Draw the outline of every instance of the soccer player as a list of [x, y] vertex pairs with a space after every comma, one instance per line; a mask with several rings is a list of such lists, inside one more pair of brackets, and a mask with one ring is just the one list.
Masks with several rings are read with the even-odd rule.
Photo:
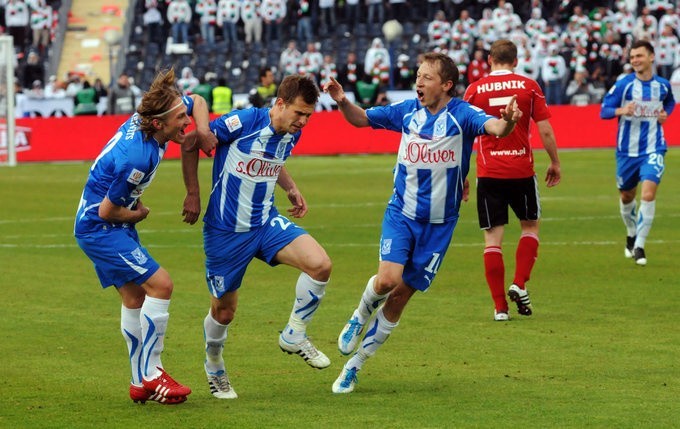
[[393, 130], [402, 134], [394, 175], [394, 192], [389, 202], [383, 219], [378, 272], [368, 280], [358, 305], [339, 335], [338, 346], [342, 354], [349, 355], [356, 349], [366, 325], [375, 311], [375, 318], [369, 325], [356, 353], [348, 360], [332, 387], [333, 393], [348, 393], [354, 390], [358, 373], [368, 358], [374, 355], [396, 327], [407, 303], [416, 291], [425, 291], [430, 287], [446, 253], [458, 219], [461, 200], [467, 198], [467, 190], [464, 186], [474, 139], [478, 135], [487, 133], [497, 136], [504, 136], [510, 133], [523, 113], [518, 110], [514, 97], [510, 98], [501, 112], [502, 120], [486, 114], [482, 110], [454, 97], [459, 76], [456, 64], [448, 56], [438, 53], [426, 53], [417, 73], [416, 86], [416, 98], [388, 105], [365, 110], [349, 101], [339, 83], [333, 79], [323, 87], [337, 103], [346, 120], [354, 126]]
[[[280, 84], [274, 106], [233, 111], [212, 121], [209, 126], [218, 139], [213, 168], [213, 183], [203, 227], [207, 287], [211, 295], [210, 309], [204, 320], [204, 331], [206, 356], [204, 365], [211, 393], [218, 398], [228, 399], [237, 398], [227, 373], [223, 355], [229, 324], [233, 321], [238, 301], [238, 294], [246, 269], [254, 257], [272, 265], [285, 264], [301, 270], [296, 286], [295, 300], [288, 322], [277, 341], [282, 351], [299, 355], [313, 368], [323, 369], [330, 365], [330, 360], [312, 344], [306, 333], [307, 326], [321, 303], [331, 272], [331, 261], [322, 246], [302, 228], [279, 213], [274, 203], [274, 191], [277, 184], [285, 191], [292, 207], [287, 210], [292, 218], [302, 218], [308, 211], [307, 203], [284, 165], [315, 108], [320, 91], [312, 79], [298, 75], [288, 75]], [[183, 166], [188, 199], [192, 201], [196, 212], [200, 211], [199, 192], [197, 173], [198, 152], [183, 152]]]
[[[191, 392], [190, 388], [173, 380], [164, 369], [161, 359], [169, 316], [168, 310], [173, 289], [173, 283], [167, 271], [159, 265], [141, 244], [135, 226], [149, 215], [149, 208], [144, 205], [140, 197], [151, 183], [167, 147], [167, 142], [171, 140], [182, 145], [195, 144], [197, 134], [202, 148], [209, 155], [217, 141], [208, 128], [209, 114], [206, 102], [198, 96], [182, 97], [175, 84], [175, 75], [173, 69], [158, 74], [137, 110], [118, 130], [93, 163], [79, 203], [75, 221], [74, 232], [77, 243], [92, 261], [103, 288], [114, 285], [122, 300], [120, 329], [127, 344], [132, 375], [129, 393], [132, 400], [142, 402], [151, 400], [166, 404], [183, 403]], [[194, 115], [198, 133], [185, 134], [185, 129], [191, 122], [188, 115]]]
[[[654, 74], [654, 48], [649, 42], [641, 40], [633, 43], [630, 49], [629, 58], [634, 72], [618, 80], [603, 99], [600, 115], [602, 119], [618, 118], [616, 161], [617, 168], [616, 175], [617, 184], [620, 194], [620, 213], [627, 231], [626, 246], [623, 252], [626, 258], [634, 258], [637, 265], [646, 266], [647, 259], [644, 247], [654, 219], [656, 192], [664, 172], [664, 158], [667, 148], [662, 126], [674, 109], [675, 101], [669, 81]], [[640, 205], [636, 216], [636, 199], [637, 187], [641, 183]]]
[[512, 209], [520, 223], [521, 233], [515, 256], [515, 268], [514, 279], [508, 290], [508, 296], [517, 306], [519, 314], [528, 316], [533, 313], [526, 285], [537, 257], [539, 242], [539, 219], [541, 212], [537, 180], [534, 168], [534, 159], [529, 139], [530, 121], [535, 121], [545, 149], [551, 161], [544, 180], [549, 188], [560, 183], [561, 174], [555, 136], [549, 120], [550, 115], [545, 98], [537, 82], [513, 71], [517, 64], [517, 47], [511, 40], [499, 39], [491, 45], [488, 61], [491, 67], [490, 75], [475, 82], [467, 88], [463, 99], [493, 115], [497, 115], [510, 97], [516, 95], [519, 109], [525, 113], [511, 134], [501, 139], [485, 135], [478, 138], [477, 163], [477, 204], [479, 224], [484, 233], [485, 246], [484, 253], [485, 276], [495, 305], [494, 321], [509, 321], [508, 303], [505, 297], [505, 270], [502, 249], [504, 227], [508, 222], [508, 206]]

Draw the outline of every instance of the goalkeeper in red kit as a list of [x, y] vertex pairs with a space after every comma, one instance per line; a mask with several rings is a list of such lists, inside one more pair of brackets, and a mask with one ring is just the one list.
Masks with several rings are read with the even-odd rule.
[[517, 64], [517, 46], [509, 40], [501, 39], [492, 44], [488, 58], [491, 68], [489, 76], [479, 79], [468, 87], [463, 99], [497, 117], [513, 95], [517, 95], [517, 103], [523, 114], [512, 133], [503, 138], [487, 135], [477, 137], [477, 207], [480, 228], [484, 231], [485, 244], [484, 255], [485, 276], [495, 305], [494, 321], [509, 321], [508, 304], [505, 291], [505, 269], [502, 251], [504, 227], [508, 222], [508, 206], [512, 209], [520, 222], [521, 234], [515, 256], [516, 261], [514, 279], [506, 294], [517, 306], [519, 314], [527, 316], [532, 315], [532, 306], [526, 286], [536, 259], [539, 242], [539, 220], [541, 212], [538, 183], [534, 169], [534, 160], [529, 139], [530, 120], [536, 123], [544, 147], [551, 161], [545, 179], [547, 186], [552, 187], [560, 182], [561, 176], [555, 136], [549, 120], [550, 115], [543, 92], [537, 82], [527, 77], [514, 73], [513, 69]]

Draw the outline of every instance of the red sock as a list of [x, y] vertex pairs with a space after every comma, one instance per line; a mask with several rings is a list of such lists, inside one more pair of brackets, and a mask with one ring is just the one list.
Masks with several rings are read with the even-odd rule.
[[487, 246], [484, 251], [484, 258], [485, 274], [489, 289], [497, 311], [508, 312], [508, 305], [505, 296], [505, 272], [502, 252], [501, 247], [495, 246]]
[[539, 243], [538, 236], [532, 233], [521, 234], [516, 253], [516, 265], [514, 283], [522, 289], [525, 289], [525, 283], [529, 280], [532, 269], [537, 258], [537, 251]]

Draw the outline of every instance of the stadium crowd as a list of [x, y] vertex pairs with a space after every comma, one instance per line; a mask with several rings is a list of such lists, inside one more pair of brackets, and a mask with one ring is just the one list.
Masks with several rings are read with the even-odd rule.
[[[363, 106], [387, 103], [386, 90], [411, 90], [422, 53], [429, 51], [443, 52], [455, 60], [461, 74], [458, 93], [462, 94], [466, 86], [488, 73], [487, 55], [491, 42], [506, 37], [519, 46], [517, 72], [536, 79], [543, 89], [549, 104], [568, 104], [581, 105], [599, 103], [606, 92], [622, 74], [630, 72], [627, 53], [633, 40], [650, 40], [655, 47], [657, 74], [674, 82], [680, 82], [680, 17], [675, 0], [602, 0], [590, 1], [566, 0], [512, 2], [504, 0], [317, 0], [139, 0], [134, 2], [135, 16], [141, 17], [141, 28], [133, 28], [130, 46], [138, 52], [158, 52], [159, 62], [140, 61], [123, 67], [126, 77], [138, 81], [141, 88], [148, 86], [140, 66], [162, 68], [173, 64], [181, 73], [185, 93], [191, 93], [197, 85], [210, 102], [213, 87], [228, 88], [230, 93], [255, 92], [263, 69], [272, 71], [277, 82], [292, 73], [312, 75], [320, 86], [334, 76]], [[180, 62], [166, 63], [176, 57], [162, 56], [162, 47], [170, 43], [183, 43], [193, 49], [193, 56]], [[19, 76], [24, 91], [32, 91], [40, 71], [31, 70], [27, 60]], [[78, 76], [68, 76], [60, 87], [74, 99], [83, 84]], [[383, 33], [383, 24], [391, 19], [400, 23], [393, 34]], [[14, 3], [42, 3], [46, 0], [8, 0], [5, 13]], [[207, 68], [204, 56], [217, 58], [215, 66]]]

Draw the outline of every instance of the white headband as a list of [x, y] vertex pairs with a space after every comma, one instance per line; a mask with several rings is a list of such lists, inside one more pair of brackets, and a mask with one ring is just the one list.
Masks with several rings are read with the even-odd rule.
[[151, 117], [158, 118], [162, 117], [183, 105], [183, 103], [181, 100], [180, 102], [171, 108], [166, 111], [159, 114], [154, 115]]

